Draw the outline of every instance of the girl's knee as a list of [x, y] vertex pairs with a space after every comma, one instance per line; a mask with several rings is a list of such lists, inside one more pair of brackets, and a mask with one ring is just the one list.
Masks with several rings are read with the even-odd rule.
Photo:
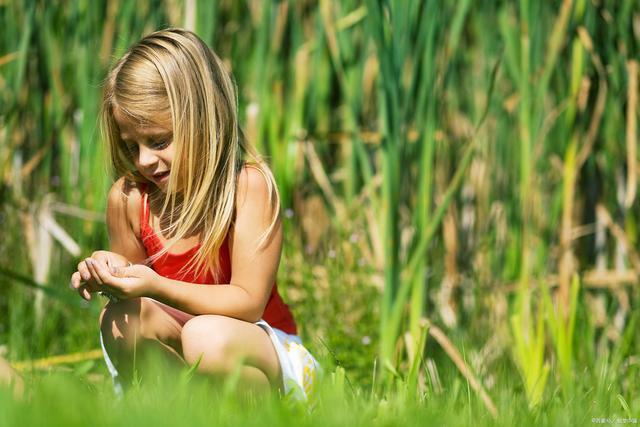
[[100, 315], [100, 326], [103, 337], [106, 341], [123, 340], [128, 344], [132, 344], [140, 338], [151, 338], [151, 329], [149, 326], [152, 322], [152, 316], [153, 310], [150, 305], [154, 303], [147, 298], [137, 298], [115, 302], [110, 302], [105, 306]]
[[201, 316], [196, 316], [184, 324], [181, 335], [183, 355], [186, 362], [191, 365], [199, 363], [199, 370], [204, 371], [223, 373], [227, 372], [233, 369], [236, 363], [233, 348], [232, 331], [229, 327], [229, 322], [234, 320], [224, 316], [212, 315], [205, 315]]

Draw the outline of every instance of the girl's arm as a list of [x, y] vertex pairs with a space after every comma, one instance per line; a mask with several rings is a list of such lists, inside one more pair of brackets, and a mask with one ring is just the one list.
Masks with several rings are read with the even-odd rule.
[[124, 178], [120, 178], [113, 185], [109, 192], [107, 204], [106, 220], [110, 242], [111, 251], [95, 251], [90, 257], [83, 260], [77, 265], [77, 271], [71, 276], [71, 285], [86, 300], [91, 300], [91, 293], [99, 291], [101, 282], [93, 275], [92, 261], [99, 261], [110, 267], [124, 267], [130, 262], [143, 262], [147, 256], [142, 244], [138, 238], [134, 226], [139, 227], [138, 221], [134, 222], [139, 216], [139, 208], [141, 200], [139, 191], [126, 182]]
[[282, 246], [282, 227], [279, 219], [270, 238], [261, 248], [257, 247], [258, 240], [270, 225], [270, 208], [268, 188], [265, 180], [260, 171], [252, 168], [244, 168], [240, 175], [236, 203], [236, 216], [234, 228], [230, 241], [232, 277], [228, 286], [206, 286], [169, 279], [159, 275], [148, 267], [140, 265], [120, 269], [116, 278], [102, 266], [96, 266], [96, 271], [103, 281], [105, 289], [117, 296], [127, 298], [142, 296], [148, 296], [181, 310], [193, 314], [218, 314], [253, 322], [259, 320], [263, 313], [276, 277]]
[[261, 172], [255, 168], [245, 167], [240, 174], [236, 200], [236, 216], [234, 228], [230, 238], [231, 264], [232, 275], [229, 286], [205, 286], [172, 280], [160, 276], [150, 288], [150, 296], [176, 308], [194, 314], [219, 314], [253, 322], [261, 318], [275, 281], [282, 248], [282, 226], [279, 219], [270, 238], [261, 248], [256, 247], [258, 240], [269, 227], [271, 218], [271, 210], [267, 184]]
[[144, 263], [147, 256], [143, 245], [139, 238], [139, 215], [141, 204], [141, 193], [122, 177], [115, 182], [109, 191], [107, 204], [106, 219], [111, 251], [122, 256], [131, 263]]

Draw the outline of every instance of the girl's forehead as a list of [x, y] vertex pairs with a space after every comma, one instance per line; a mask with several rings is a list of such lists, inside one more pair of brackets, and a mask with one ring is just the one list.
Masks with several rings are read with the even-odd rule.
[[166, 134], [172, 131], [171, 126], [161, 125], [147, 122], [145, 123], [137, 121], [129, 116], [125, 115], [120, 109], [114, 107], [113, 112], [114, 117], [119, 129], [121, 138], [124, 140], [131, 139], [136, 139], [139, 137], [153, 136]]

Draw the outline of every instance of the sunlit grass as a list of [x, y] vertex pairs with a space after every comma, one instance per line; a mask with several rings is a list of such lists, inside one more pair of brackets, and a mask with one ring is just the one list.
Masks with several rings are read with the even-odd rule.
[[143, 378], [141, 384], [130, 389], [122, 398], [116, 396], [102, 368], [88, 376], [86, 370], [28, 374], [26, 392], [22, 397], [15, 397], [7, 388], [0, 388], [0, 425], [57, 425], [70, 427], [78, 425], [112, 426], [123, 425], [296, 425], [320, 426], [349, 425], [361, 426], [418, 425], [433, 424], [437, 425], [556, 426], [589, 424], [593, 418], [630, 419], [637, 415], [640, 403], [637, 396], [620, 394], [615, 378], [604, 376], [598, 379], [585, 375], [574, 384], [575, 396], [566, 401], [552, 391], [540, 406], [530, 411], [526, 396], [508, 374], [508, 366], [499, 367], [495, 387], [498, 414], [494, 419], [474, 394], [468, 394], [468, 386], [443, 366], [442, 377], [445, 388], [437, 392], [430, 386], [419, 400], [411, 399], [412, 393], [399, 381], [394, 393], [382, 399], [368, 390], [348, 383], [340, 369], [329, 372], [319, 384], [314, 404], [304, 404], [276, 394], [266, 395], [248, 394], [224, 383], [218, 384], [195, 377], [187, 382], [150, 374]]

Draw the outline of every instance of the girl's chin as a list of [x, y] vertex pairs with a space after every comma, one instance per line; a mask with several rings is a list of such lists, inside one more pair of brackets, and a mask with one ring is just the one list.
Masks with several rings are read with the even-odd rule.
[[168, 182], [163, 182], [156, 179], [151, 178], [146, 178], [148, 183], [154, 186], [159, 190], [164, 193], [166, 193], [168, 189]]
[[[166, 181], [151, 180], [151, 183], [153, 183], [159, 191], [166, 194], [168, 192], [169, 186], [168, 180]], [[180, 193], [180, 188], [176, 189], [176, 193]]]

